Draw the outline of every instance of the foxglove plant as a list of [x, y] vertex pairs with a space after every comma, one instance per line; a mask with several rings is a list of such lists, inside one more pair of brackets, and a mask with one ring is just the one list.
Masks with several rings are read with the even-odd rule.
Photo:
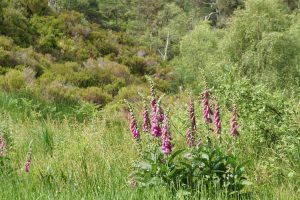
[[127, 100], [124, 100], [127, 104], [129, 108], [130, 116], [130, 131], [134, 140], [138, 140], [139, 136], [139, 133], [135, 117], [133, 111], [133, 110], [130, 104]]
[[196, 132], [196, 121], [194, 111], [194, 104], [192, 99], [191, 98], [189, 105], [188, 112], [189, 110], [189, 118], [191, 125], [191, 130], [194, 132]]
[[0, 137], [0, 157], [3, 157], [4, 156], [5, 144], [6, 146], [5, 139], [2, 137]]
[[219, 109], [217, 103], [218, 102], [215, 102], [214, 115], [215, 132], [215, 133], [219, 135], [221, 132], [221, 126], [220, 122]]
[[233, 105], [232, 115], [231, 122], [230, 132], [231, 136], [239, 136], [240, 134], [237, 129], [236, 122], [236, 112], [237, 108], [236, 110], [236, 105]]
[[161, 124], [164, 120], [164, 112], [161, 106], [161, 102], [163, 97], [165, 96], [163, 95], [158, 99], [157, 104], [157, 114], [158, 120]]
[[27, 161], [25, 163], [24, 167], [24, 171], [27, 173], [29, 173], [30, 168], [32, 159], [32, 148], [30, 143], [29, 148], [29, 149], [27, 157]]
[[147, 132], [149, 129], [149, 123], [150, 125], [149, 118], [149, 114], [146, 106], [146, 102], [144, 99], [143, 104], [143, 122], [142, 126], [143, 132]]
[[157, 118], [156, 114], [153, 114], [152, 112], [151, 117], [151, 132], [152, 136], [156, 137], [160, 137], [161, 135], [161, 130], [158, 119]]
[[186, 134], [186, 140], [188, 147], [192, 147], [195, 143], [196, 124], [196, 121], [194, 111], [194, 107], [193, 100], [191, 99], [188, 106], [188, 113], [190, 125], [190, 129], [189, 127]]
[[[158, 138], [146, 137], [147, 142], [137, 142], [139, 150], [139, 159], [133, 165], [133, 171], [130, 176], [131, 180], [131, 185], [142, 187], [160, 184], [165, 184], [177, 190], [184, 188], [191, 191], [195, 191], [197, 186], [200, 184], [205, 186], [218, 185], [228, 191], [239, 192], [244, 186], [243, 181], [247, 179], [243, 175], [244, 164], [239, 165], [235, 157], [224, 152], [222, 146], [212, 144], [216, 140], [211, 140], [208, 134], [206, 134], [206, 142], [202, 142], [202, 140], [195, 137], [197, 129], [193, 99], [190, 100], [188, 106], [188, 128], [186, 134], [186, 141], [187, 145], [190, 149], [185, 148], [174, 151], [171, 141], [171, 133], [168, 115], [168, 110], [164, 113], [160, 105], [161, 97], [157, 99], [155, 93], [153, 83], [150, 78], [151, 91], [150, 108], [149, 110], [150, 114], [151, 134], [155, 137], [161, 137], [161, 141]], [[202, 100], [203, 106], [203, 116], [205, 123], [211, 123], [214, 121], [215, 128], [214, 130], [217, 135], [221, 134], [220, 112], [217, 103], [213, 97], [208, 94], [206, 82]], [[131, 118], [130, 119], [131, 129], [134, 139], [137, 132], [137, 128], [135, 119], [133, 115], [132, 108], [130, 107]], [[148, 113], [144, 100], [143, 119], [143, 130], [149, 130], [148, 122]], [[238, 133], [236, 129], [239, 125], [236, 125], [236, 108], [234, 106], [231, 127], [231, 131], [234, 135]], [[142, 148], [145, 143], [149, 147]], [[207, 130], [212, 130], [209, 124]], [[211, 108], [214, 108], [214, 114], [211, 109]]]
[[153, 81], [149, 78], [148, 79], [150, 86], [150, 94], [151, 98], [150, 101], [150, 105], [152, 113], [152, 114], [155, 113], [156, 113], [157, 109], [156, 101], [156, 97], [154, 85]]
[[170, 154], [172, 150], [171, 139], [171, 133], [169, 123], [168, 117], [165, 114], [162, 128], [162, 149], [165, 155], [165, 156], [169, 154], [169, 152]]
[[158, 119], [158, 111], [161, 112], [163, 111], [159, 111], [158, 108], [159, 106], [157, 104], [155, 92], [154, 85], [153, 81], [149, 78], [148, 79], [148, 80], [150, 84], [150, 93], [151, 97], [150, 101], [151, 113], [150, 117], [151, 123], [151, 133], [153, 137], [160, 137], [161, 135], [161, 128], [159, 122], [160, 119]]
[[159, 105], [157, 114], [158, 120], [159, 122], [163, 122], [164, 120], [164, 116], [165, 118], [164, 113], [163, 109], [162, 109]]
[[211, 116], [210, 116], [212, 112], [209, 105], [208, 98], [209, 95], [207, 89], [207, 85], [205, 81], [205, 84], [204, 89], [202, 102], [203, 104], [203, 118], [205, 123], [212, 123]]
[[186, 134], [186, 142], [189, 148], [190, 147], [191, 148], [192, 147], [194, 143], [194, 139], [191, 132], [190, 128], [188, 128]]

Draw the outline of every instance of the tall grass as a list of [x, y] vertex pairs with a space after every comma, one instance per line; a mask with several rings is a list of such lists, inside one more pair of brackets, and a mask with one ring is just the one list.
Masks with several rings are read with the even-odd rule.
[[[0, 93], [0, 134], [4, 134], [7, 139], [7, 149], [5, 159], [2, 163], [0, 173], [1, 181], [0, 185], [1, 199], [184, 199], [188, 198], [197, 199], [297, 199], [298, 195], [296, 183], [292, 182], [281, 183], [271, 180], [260, 183], [254, 179], [256, 159], [255, 155], [250, 147], [245, 147], [245, 143], [241, 143], [239, 148], [246, 150], [239, 153], [241, 157], [246, 157], [251, 161], [252, 165], [248, 170], [248, 176], [255, 183], [246, 190], [247, 195], [241, 196], [227, 196], [225, 192], [216, 188], [206, 189], [199, 187], [198, 193], [191, 196], [180, 190], [175, 194], [163, 187], [158, 187], [141, 189], [130, 186], [128, 179], [132, 162], [136, 159], [137, 155], [129, 130], [128, 123], [124, 113], [113, 107], [103, 111], [88, 110], [89, 116], [76, 121], [76, 112], [66, 112], [64, 107], [54, 110], [55, 105], [44, 103], [41, 108], [50, 110], [46, 115], [39, 116], [40, 110], [31, 108], [35, 105], [22, 104], [18, 107], [12, 106], [12, 102], [21, 102], [20, 97]], [[32, 141], [33, 157], [29, 174], [24, 172], [24, 166], [30, 141]], [[184, 128], [183, 124], [175, 123], [179, 125], [174, 132], [174, 138], [179, 144], [183, 144], [185, 138], [181, 136], [181, 132]], [[179, 106], [175, 103], [177, 113], [185, 113], [184, 107]], [[180, 120], [179, 114], [172, 119], [174, 123]], [[57, 112], [61, 116], [57, 119]], [[269, 153], [265, 151], [260, 153]]]

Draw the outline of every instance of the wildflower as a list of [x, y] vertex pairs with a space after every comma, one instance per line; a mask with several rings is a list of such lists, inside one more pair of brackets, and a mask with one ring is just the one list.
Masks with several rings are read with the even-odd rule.
[[30, 143], [28, 154], [27, 159], [27, 160], [24, 166], [24, 170], [27, 174], [29, 171], [32, 159], [32, 148]]
[[208, 123], [212, 123], [212, 121], [210, 115], [212, 112], [209, 105], [208, 100], [208, 94], [206, 82], [205, 83], [205, 87], [204, 89], [202, 102], [203, 104], [203, 116], [204, 122]]
[[220, 122], [219, 109], [217, 103], [215, 103], [214, 118], [215, 128], [215, 132], [216, 134], [220, 134], [221, 132], [221, 126]]
[[132, 135], [132, 137], [136, 140], [137, 140], [139, 136], [139, 132], [137, 126], [136, 120], [134, 116], [133, 110], [129, 102], [125, 100], [124, 100], [127, 104], [129, 108], [130, 116], [130, 131]]
[[169, 125], [169, 121], [166, 115], [164, 118], [162, 130], [162, 149], [165, 155], [167, 155], [172, 151], [171, 138], [171, 133]]
[[151, 96], [150, 105], [152, 113], [156, 113], [156, 101], [154, 96]]
[[147, 110], [145, 101], [144, 100], [143, 113], [143, 123], [142, 128], [144, 132], [147, 132], [149, 128], [149, 122], [150, 124], [149, 119], [149, 115], [148, 110]]
[[152, 113], [156, 113], [157, 106], [156, 103], [156, 97], [154, 85], [153, 81], [149, 78], [148, 79], [148, 80], [150, 84], [150, 97], [151, 95], [150, 105]]
[[[150, 118], [151, 122], [151, 132], [152, 136], [156, 137], [160, 137], [161, 135], [161, 130], [159, 122], [161, 121], [158, 121], [162, 119], [158, 118], [158, 113], [157, 115], [158, 108], [157, 110], [158, 106], [157, 105], [155, 92], [154, 88], [154, 84], [152, 80], [150, 78], [149, 80], [150, 84], [151, 96], [150, 102], [151, 112]], [[162, 111], [160, 107], [159, 108], [160, 108], [159, 112], [162, 113]]]
[[194, 136], [192, 134], [192, 130], [191, 132], [190, 128], [188, 128], [186, 134], [186, 140], [188, 147], [192, 147], [194, 145], [195, 141]]
[[189, 119], [191, 127], [189, 128], [188, 129], [186, 134], [186, 138], [187, 144], [190, 148], [191, 147], [195, 144], [195, 137], [196, 127], [196, 123], [194, 111], [194, 105], [192, 99], [191, 99], [189, 104], [188, 107], [188, 111]]
[[5, 145], [5, 141], [3, 137], [0, 137], [0, 157], [4, 156]]
[[188, 111], [189, 111], [189, 119], [191, 123], [191, 128], [192, 132], [195, 132], [196, 130], [196, 123], [194, 111], [194, 105], [192, 100], [191, 98], [191, 102], [190, 100]]
[[156, 137], [160, 137], [161, 135], [161, 128], [160, 128], [158, 120], [156, 114], [153, 114], [152, 112], [151, 119], [151, 132], [152, 136]]
[[240, 135], [238, 131], [237, 132], [236, 119], [236, 105], [234, 105], [233, 108], [232, 112], [231, 125], [230, 132], [232, 136], [238, 136]]
[[136, 125], [136, 121], [134, 116], [132, 112], [130, 112], [130, 130], [132, 135], [134, 139], [138, 139], [139, 135], [139, 133]]
[[163, 110], [159, 105], [158, 109], [158, 113], [157, 114], [158, 120], [159, 122], [163, 122], [165, 117], [164, 114]]

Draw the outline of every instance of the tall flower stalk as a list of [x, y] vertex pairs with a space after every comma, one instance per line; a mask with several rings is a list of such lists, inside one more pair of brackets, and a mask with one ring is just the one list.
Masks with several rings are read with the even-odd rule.
[[194, 104], [192, 98], [191, 99], [188, 106], [188, 115], [190, 124], [186, 134], [186, 141], [188, 146], [191, 147], [195, 144], [196, 125], [195, 113], [194, 112]]
[[162, 129], [162, 149], [165, 155], [169, 155], [167, 154], [171, 153], [172, 149], [171, 138], [171, 132], [169, 122], [169, 118], [168, 120], [167, 113], [164, 117], [164, 119]]
[[147, 78], [150, 84], [150, 96], [151, 94], [150, 101], [151, 113], [150, 117], [151, 123], [151, 135], [154, 137], [160, 137], [161, 135], [161, 128], [159, 123], [158, 114], [158, 108], [159, 106], [157, 104], [155, 91], [153, 82], [149, 77]]
[[158, 100], [157, 103], [157, 114], [158, 120], [160, 123], [164, 121], [164, 112], [161, 106], [161, 101], [164, 96], [163, 94]]
[[147, 109], [146, 102], [144, 98], [143, 101], [143, 121], [142, 128], [143, 132], [147, 132], [148, 131], [150, 126], [149, 113]]
[[32, 160], [32, 150], [31, 143], [30, 143], [28, 152], [27, 156], [27, 160], [24, 165], [24, 171], [27, 173], [29, 173], [30, 168]]
[[191, 130], [194, 132], [196, 132], [196, 122], [194, 110], [194, 104], [192, 99], [191, 98], [189, 105], [188, 112], [189, 110], [189, 118], [191, 125]]
[[139, 133], [136, 120], [135, 118], [131, 104], [126, 100], [124, 100], [127, 104], [129, 108], [130, 116], [130, 131], [132, 135], [133, 139], [138, 140], [139, 136]]
[[237, 129], [236, 120], [237, 110], [236, 105], [233, 105], [232, 114], [230, 131], [231, 136], [239, 136], [240, 134]]
[[186, 134], [186, 142], [188, 146], [188, 147], [192, 147], [194, 143], [194, 139], [192, 135], [191, 130], [192, 129], [188, 128]]
[[214, 113], [214, 119], [215, 129], [215, 133], [219, 135], [221, 134], [221, 130], [220, 117], [219, 110], [217, 102], [215, 102]]
[[5, 153], [4, 154], [6, 144], [5, 141], [4, 137], [1, 136], [0, 139], [0, 157], [3, 157]]
[[203, 96], [202, 102], [203, 106], [203, 119], [205, 123], [212, 123], [211, 116], [210, 116], [212, 112], [210, 108], [209, 101], [208, 102], [209, 94], [207, 90], [207, 85], [205, 81]]

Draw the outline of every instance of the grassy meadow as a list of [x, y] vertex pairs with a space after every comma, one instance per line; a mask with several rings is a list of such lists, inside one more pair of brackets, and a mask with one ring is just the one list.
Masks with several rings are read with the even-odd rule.
[[300, 0], [80, 0], [0, 0], [0, 200], [29, 199], [125, 199], [209, 199], [223, 200], [230, 199], [297, 200], [300, 196], [300, 6]]
[[[91, 105], [80, 112], [70, 105], [63, 105], [68, 109], [44, 102], [39, 104], [24, 96], [9, 95], [2, 92], [0, 97], [1, 119], [0, 128], [7, 142], [5, 153], [5, 157], [1, 157], [2, 184], [0, 184], [1, 190], [1, 199], [187, 199], [281, 199], [297, 199], [299, 191], [295, 190], [299, 181], [299, 176], [281, 179], [272, 176], [266, 167], [258, 165], [266, 159], [276, 159], [272, 148], [262, 148], [258, 151], [249, 145], [253, 137], [243, 132], [237, 145], [239, 160], [249, 160], [250, 164], [247, 168], [247, 176], [252, 183], [244, 190], [244, 195], [236, 196], [228, 196], [224, 190], [219, 188], [202, 188], [199, 184], [199, 190], [191, 196], [182, 191], [173, 192], [168, 188], [161, 186], [146, 188], [135, 188], [129, 182], [128, 176], [131, 170], [131, 165], [137, 157], [137, 150], [129, 132], [127, 116], [124, 112], [122, 103], [106, 109], [99, 111]], [[184, 122], [173, 130], [173, 143], [179, 146], [185, 145]], [[177, 101], [172, 104], [173, 109], [177, 111], [172, 119], [172, 123], [180, 124], [186, 108]], [[27, 158], [28, 145], [32, 142], [32, 162], [29, 174], [24, 172], [24, 164]], [[287, 170], [288, 166], [282, 161], [273, 161], [280, 172]], [[200, 108], [196, 108], [196, 112], [201, 112]], [[185, 99], [182, 95], [179, 99]]]

